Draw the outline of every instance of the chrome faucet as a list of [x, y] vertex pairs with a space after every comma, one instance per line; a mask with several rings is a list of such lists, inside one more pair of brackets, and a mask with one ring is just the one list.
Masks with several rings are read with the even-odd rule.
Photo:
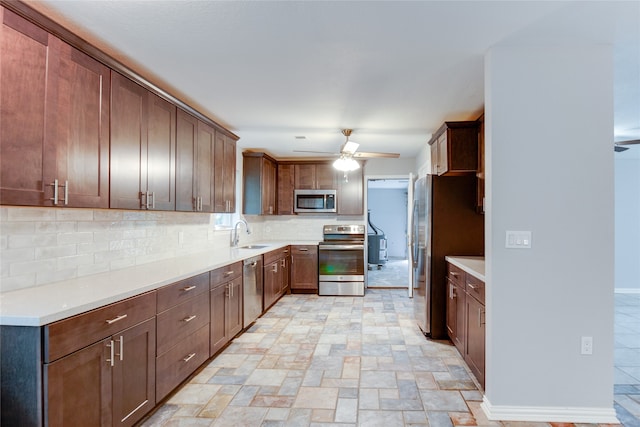
[[236, 223], [233, 230], [231, 246], [234, 247], [238, 246], [240, 235], [239, 237], [238, 227], [240, 224], [244, 223], [246, 229], [247, 235], [251, 234], [251, 231], [247, 222], [244, 218], [240, 218]]

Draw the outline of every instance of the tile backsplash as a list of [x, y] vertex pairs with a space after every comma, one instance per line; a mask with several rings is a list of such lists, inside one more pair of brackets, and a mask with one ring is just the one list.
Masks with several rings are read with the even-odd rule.
[[132, 211], [97, 209], [72, 209], [2, 206], [0, 210], [0, 291], [7, 291], [35, 286], [161, 260], [229, 245], [230, 239], [230, 229], [214, 229], [214, 214], [149, 211]]
[[[183, 212], [144, 211], [131, 211], [111, 209], [79, 209], [0, 206], [0, 291], [4, 292], [31, 287], [147, 263], [214, 249], [222, 249], [230, 246], [231, 232], [229, 228], [215, 228], [214, 214]], [[247, 216], [252, 232], [249, 236], [244, 231], [244, 226], [240, 226], [240, 244], [267, 240], [292, 241], [322, 241], [322, 225], [334, 223], [363, 223], [362, 218], [349, 218], [302, 216], [275, 216], [271, 217]]]

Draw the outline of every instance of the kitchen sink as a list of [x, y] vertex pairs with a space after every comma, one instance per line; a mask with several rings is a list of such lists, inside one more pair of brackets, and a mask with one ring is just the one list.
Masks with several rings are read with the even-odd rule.
[[245, 246], [241, 246], [237, 249], [262, 249], [268, 247], [268, 245], [243, 245]]

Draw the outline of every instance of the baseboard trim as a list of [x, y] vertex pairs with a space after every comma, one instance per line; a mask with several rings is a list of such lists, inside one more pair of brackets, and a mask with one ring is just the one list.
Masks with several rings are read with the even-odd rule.
[[508, 406], [492, 405], [489, 401], [485, 395], [481, 407], [490, 421], [518, 421], [541, 422], [584, 423], [607, 424], [618, 424], [619, 421], [616, 416], [615, 409], [611, 408], [557, 407], [548, 407]]
[[615, 288], [614, 292], [618, 294], [640, 294], [640, 288]]

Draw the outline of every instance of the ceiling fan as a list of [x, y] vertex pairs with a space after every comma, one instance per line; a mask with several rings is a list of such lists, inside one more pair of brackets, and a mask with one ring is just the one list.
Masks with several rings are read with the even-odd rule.
[[325, 154], [346, 159], [355, 159], [378, 158], [397, 158], [401, 155], [397, 153], [377, 152], [365, 152], [357, 151], [360, 144], [349, 140], [349, 138], [352, 132], [352, 129], [343, 129], [341, 132], [346, 138], [345, 142], [341, 145], [339, 153], [317, 151], [295, 150], [293, 152], [308, 153]]
[[630, 145], [640, 144], [640, 139], [636, 139], [634, 140], [630, 140], [614, 142], [614, 148], [615, 152], [623, 152], [629, 149], [630, 148], [625, 146]]

